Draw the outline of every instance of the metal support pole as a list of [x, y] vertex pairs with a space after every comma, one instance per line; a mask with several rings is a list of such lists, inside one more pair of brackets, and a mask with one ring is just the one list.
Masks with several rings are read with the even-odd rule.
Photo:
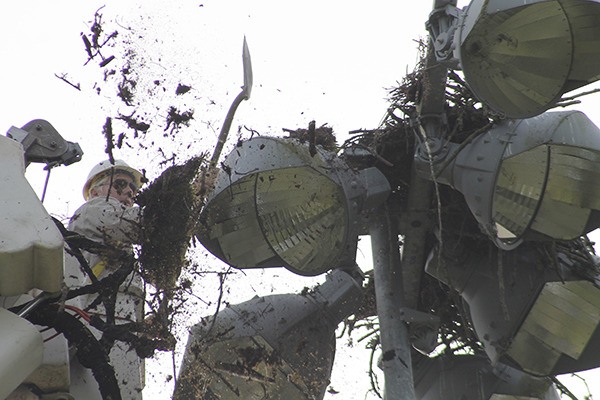
[[382, 349], [381, 365], [383, 370], [385, 379], [384, 400], [416, 400], [412, 373], [411, 352], [407, 325], [402, 317], [402, 310], [404, 303], [402, 276], [397, 227], [391, 223], [387, 204], [381, 213], [373, 215], [369, 230], [371, 238], [373, 258], [375, 290], [380, 329], [380, 337]]
[[405, 302], [407, 307], [417, 309], [422, 278], [426, 254], [424, 244], [428, 233], [431, 229], [431, 218], [433, 214], [430, 206], [432, 197], [432, 186], [431, 182], [421, 177], [413, 170], [411, 175], [410, 188], [408, 198], [407, 209], [401, 216], [401, 229], [404, 236], [404, 243], [402, 251], [402, 256], [404, 291]]
[[430, 220], [437, 210], [431, 210], [432, 192], [432, 187], [429, 161], [441, 151], [442, 138], [446, 135], [445, 117], [444, 112], [446, 82], [448, 69], [437, 62], [431, 43], [427, 54], [426, 67], [423, 73], [423, 93], [417, 108], [417, 120], [424, 145], [417, 148], [417, 157], [421, 157], [426, 160], [425, 174], [429, 179], [422, 177], [423, 171], [417, 171], [418, 165], [413, 161], [410, 186], [406, 211], [401, 215], [401, 232], [405, 235], [402, 256], [406, 300], [408, 307], [416, 308], [418, 304], [418, 297], [426, 254], [424, 246], [427, 233], [431, 230]]
[[[398, 240], [399, 227], [391, 223], [387, 205], [381, 213], [373, 215], [370, 230], [372, 245], [377, 311], [379, 319], [381, 344], [383, 351], [381, 362], [385, 378], [384, 400], [416, 400], [412, 373], [411, 346], [407, 325], [402, 316], [403, 309], [412, 309], [417, 307], [425, 258], [425, 240], [431, 229], [430, 220], [431, 214], [432, 184], [427, 173], [435, 159], [444, 150], [442, 140], [446, 134], [446, 123], [444, 110], [446, 81], [448, 69], [436, 60], [434, 44], [430, 42], [422, 81], [423, 90], [413, 119], [418, 127], [422, 145], [417, 148], [416, 158], [427, 160], [425, 174], [417, 169], [424, 163], [413, 162], [407, 208], [403, 214], [400, 223], [404, 239], [404, 245], [401, 259]], [[434, 0], [434, 9], [456, 4], [456, 0]]]

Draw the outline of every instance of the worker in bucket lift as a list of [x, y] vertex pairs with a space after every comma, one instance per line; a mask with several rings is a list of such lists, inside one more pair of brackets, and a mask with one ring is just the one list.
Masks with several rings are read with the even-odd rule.
[[[143, 181], [143, 175], [122, 160], [116, 160], [112, 163], [106, 159], [92, 168], [83, 187], [83, 196], [86, 201], [72, 216], [68, 229], [89, 239], [132, 254], [133, 250], [132, 245], [140, 242], [141, 210], [133, 201]], [[114, 368], [123, 399], [133, 400], [142, 399], [142, 390], [144, 386], [144, 362], [128, 344], [116, 340], [110, 351], [109, 358]], [[143, 321], [144, 287], [142, 277], [134, 270], [120, 287], [116, 297], [115, 310], [115, 323], [119, 324]], [[72, 356], [71, 373], [71, 393], [74, 397], [88, 400], [101, 399], [97, 384], [89, 369], [83, 367]], [[117, 270], [121, 266], [119, 262], [90, 252], [82, 251], [83, 255], [96, 278], [101, 279]], [[70, 289], [85, 286], [91, 283], [90, 278], [83, 270], [78, 260], [70, 255], [65, 258], [65, 282]], [[84, 309], [90, 305], [96, 296], [92, 294], [73, 299], [74, 305]], [[90, 309], [89, 314], [96, 313], [103, 317], [104, 309], [101, 305]], [[99, 339], [102, 332], [90, 328]]]

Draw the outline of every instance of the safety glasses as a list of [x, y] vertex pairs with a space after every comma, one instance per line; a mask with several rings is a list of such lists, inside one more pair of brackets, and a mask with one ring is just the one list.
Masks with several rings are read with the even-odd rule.
[[119, 191], [121, 191], [127, 188], [128, 187], [135, 193], [137, 193], [138, 189], [137, 185], [124, 179], [119, 178], [115, 179], [114, 179], [112, 183], [112, 187]]

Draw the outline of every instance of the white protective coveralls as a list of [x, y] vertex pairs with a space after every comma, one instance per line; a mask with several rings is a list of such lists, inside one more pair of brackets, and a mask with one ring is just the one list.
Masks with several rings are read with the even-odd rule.
[[[91, 240], [132, 252], [132, 244], [139, 242], [141, 211], [138, 206], [127, 207], [113, 197], [92, 197], [75, 212], [68, 226], [69, 230], [80, 234]], [[123, 399], [130, 400], [142, 399], [142, 390], [144, 386], [144, 362], [127, 343], [115, 341], [110, 353], [110, 359], [115, 371]], [[144, 283], [138, 273], [133, 272], [120, 287], [115, 306], [115, 318], [117, 323], [142, 322], [144, 305]], [[89, 369], [83, 368], [73, 356], [71, 367], [71, 394], [77, 399], [96, 400], [101, 398], [96, 381]], [[85, 286], [91, 283], [75, 257], [66, 254], [65, 265], [65, 281], [68, 287], [73, 288]], [[84, 251], [83, 255], [96, 276], [100, 280], [117, 270], [120, 266], [109, 260], [103, 260], [100, 256]], [[79, 296], [72, 300], [72, 304], [84, 309], [96, 298], [95, 294]], [[97, 313], [104, 319], [104, 309], [101, 305], [88, 311], [91, 314]], [[101, 338], [101, 332], [90, 327], [97, 338]]]

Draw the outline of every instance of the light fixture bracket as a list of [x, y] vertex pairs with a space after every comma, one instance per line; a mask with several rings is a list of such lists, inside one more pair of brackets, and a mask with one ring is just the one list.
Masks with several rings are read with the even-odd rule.
[[456, 6], [456, 0], [444, 1], [436, 1], [435, 7], [437, 7], [432, 11], [426, 24], [426, 28], [429, 33], [437, 61], [446, 65], [451, 68], [458, 69], [459, 65], [458, 59], [454, 58], [454, 37], [458, 24], [459, 19], [461, 12]]

